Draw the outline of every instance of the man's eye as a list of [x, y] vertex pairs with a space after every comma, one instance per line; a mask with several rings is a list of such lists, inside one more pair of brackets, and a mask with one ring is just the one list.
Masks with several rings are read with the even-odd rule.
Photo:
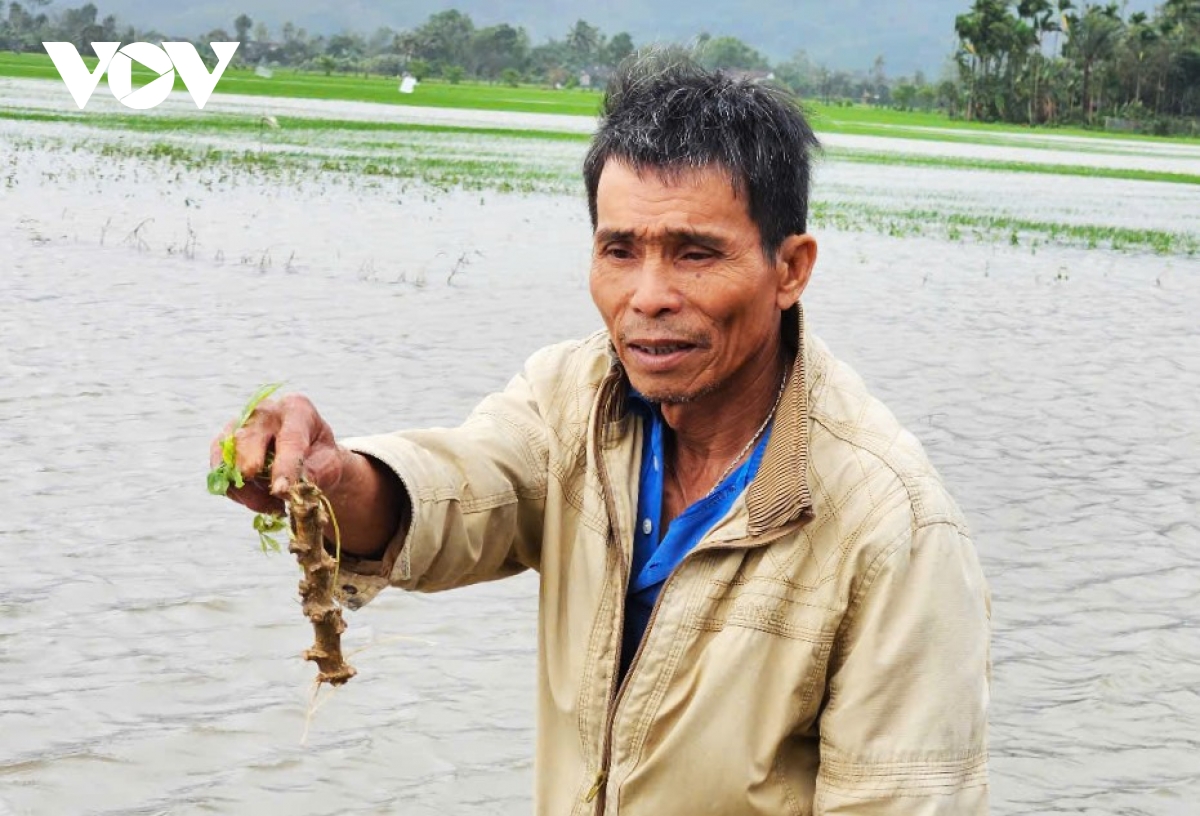
[[615, 259], [622, 260], [632, 258], [632, 254], [627, 248], [619, 246], [612, 246], [605, 248], [604, 253], [607, 256]]
[[687, 261], [706, 261], [711, 259], [715, 256], [712, 252], [697, 250], [692, 250], [683, 254], [682, 258]]

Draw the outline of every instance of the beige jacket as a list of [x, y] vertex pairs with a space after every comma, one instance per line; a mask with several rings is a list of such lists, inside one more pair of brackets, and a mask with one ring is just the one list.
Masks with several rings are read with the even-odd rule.
[[668, 578], [637, 657], [620, 689], [616, 681], [639, 476], [642, 424], [624, 413], [628, 384], [604, 334], [538, 351], [503, 392], [486, 397], [460, 428], [412, 431], [347, 441], [350, 447], [382, 460], [399, 474], [413, 500], [415, 521], [382, 561], [345, 563], [346, 603], [356, 609], [387, 585], [432, 592], [533, 570], [540, 572], [536, 812], [545, 816], [828, 815], [974, 816], [987, 813], [986, 717], [989, 683], [989, 595], [961, 514], [917, 442], [866, 389], [857, 375], [804, 330], [798, 309], [788, 315], [790, 346], [801, 348], [757, 477], [732, 509]]

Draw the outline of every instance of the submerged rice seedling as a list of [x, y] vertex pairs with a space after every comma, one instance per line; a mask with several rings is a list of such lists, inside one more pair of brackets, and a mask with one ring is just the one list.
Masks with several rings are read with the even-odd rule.
[[[87, 114], [0, 109], [0, 120], [28, 120], [20, 136], [6, 140], [16, 151], [88, 153], [105, 158], [103, 173], [114, 167], [136, 172], [138, 163], [154, 163], [178, 180], [185, 177], [211, 191], [241, 184], [244, 178], [284, 187], [332, 184], [406, 190], [409, 182], [419, 183], [426, 199], [454, 190], [580, 195], [579, 166], [586, 134], [362, 121], [278, 117], [279, 129], [264, 128], [261, 116], [223, 114], [149, 116], [117, 113]], [[1139, 228], [1120, 226], [1121, 215], [1096, 212], [1095, 219], [1117, 221], [1109, 224], [1070, 223], [1070, 212], [1044, 220], [1029, 216], [1023, 206], [1005, 212], [976, 194], [962, 201], [941, 193], [934, 194], [934, 205], [921, 208], [850, 185], [817, 188], [812, 206], [814, 223], [825, 228], [876, 232], [900, 238], [922, 236], [1034, 248], [1049, 245], [1190, 255], [1200, 250], [1200, 236], [1177, 219], [1166, 222], [1175, 227]], [[979, 190], [988, 184], [981, 173], [989, 171], [1162, 182], [1186, 186], [1173, 195], [1186, 198], [1200, 181], [1200, 175], [1126, 168], [1043, 164], [1032, 162], [831, 149], [825, 155], [834, 161], [939, 168], [972, 173], [971, 186]], [[110, 130], [113, 138], [72, 138], [74, 126]], [[140, 233], [129, 242], [146, 251]], [[253, 255], [261, 270], [266, 268], [266, 256]], [[40, 134], [36, 139], [23, 138], [26, 130]], [[66, 174], [81, 172], [68, 163]]]

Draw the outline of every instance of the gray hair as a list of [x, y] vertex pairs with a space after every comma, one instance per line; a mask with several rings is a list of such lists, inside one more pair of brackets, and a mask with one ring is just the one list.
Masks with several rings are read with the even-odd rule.
[[728, 172], [737, 195], [746, 195], [749, 217], [759, 227], [764, 254], [771, 259], [788, 235], [806, 233], [812, 153], [821, 148], [795, 97], [785, 91], [702, 68], [686, 51], [676, 48], [640, 52], [626, 59], [609, 82], [602, 107], [602, 117], [584, 162], [583, 170], [593, 230], [597, 224], [597, 191], [602, 170], [609, 160], [621, 161], [639, 172], [649, 170], [669, 178], [689, 170], [715, 166]]

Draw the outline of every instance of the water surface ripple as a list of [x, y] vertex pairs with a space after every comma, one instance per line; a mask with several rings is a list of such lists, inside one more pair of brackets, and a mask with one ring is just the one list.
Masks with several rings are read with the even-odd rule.
[[[590, 332], [598, 325], [586, 288], [590, 228], [579, 198], [421, 192], [387, 185], [282, 190], [261, 179], [217, 185], [196, 208], [171, 193], [176, 182], [147, 170], [109, 192], [123, 219], [102, 238], [87, 175], [0, 191], [0, 547], [9, 557], [0, 588], [0, 814], [523, 814], [531, 807], [536, 585], [532, 575], [435, 597], [389, 592], [351, 619], [348, 637], [360, 675], [316, 712], [306, 746], [300, 744], [313, 672], [298, 656], [311, 637], [295, 599], [295, 568], [287, 558], [258, 553], [248, 514], [203, 492], [208, 439], [260, 383], [277, 379], [310, 396], [342, 435], [458, 421], [486, 391], [500, 387], [539, 345]], [[1200, 331], [1200, 277], [1195, 260], [1085, 250], [1028, 250], [829, 232], [806, 303], [813, 329], [855, 367], [921, 439], [965, 508], [994, 594], [993, 811], [999, 814], [1195, 814], [1200, 800], [1200, 558]], [[196, 252], [182, 252], [184, 223], [200, 236]], [[154, 223], [132, 238], [133, 224], [152, 216]], [[60, 205], [78, 191], [78, 213]]]

